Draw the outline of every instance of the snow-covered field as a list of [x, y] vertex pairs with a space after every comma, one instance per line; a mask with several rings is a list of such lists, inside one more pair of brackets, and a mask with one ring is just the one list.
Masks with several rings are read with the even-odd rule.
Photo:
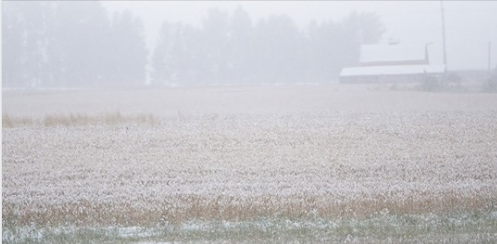
[[64, 125], [36, 123], [3, 128], [3, 241], [40, 240], [46, 242], [88, 234], [90, 242], [101, 242], [110, 236], [115, 240], [164, 242], [209, 241], [249, 242], [255, 235], [257, 240], [283, 241], [274, 236], [319, 237], [304, 240], [315, 242], [366, 242], [374, 240], [382, 242], [448, 241], [497, 241], [497, 96], [493, 94], [458, 94], [368, 91], [329, 86], [211, 88], [128, 91], [86, 91], [46, 93], [4, 93], [3, 109], [11, 118], [24, 117], [42, 120], [46, 115], [77, 113], [90, 117], [96, 113], [119, 111], [124, 114], [151, 113], [157, 123], [138, 123], [124, 119], [118, 123], [104, 123]]

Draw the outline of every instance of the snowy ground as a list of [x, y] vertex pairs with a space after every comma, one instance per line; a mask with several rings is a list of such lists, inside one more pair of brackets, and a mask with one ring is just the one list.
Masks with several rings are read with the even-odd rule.
[[55, 90], [41, 91], [3, 91], [2, 107], [3, 112], [13, 116], [42, 117], [48, 114], [63, 114], [76, 113], [91, 114], [101, 112], [114, 112], [119, 111], [125, 114], [153, 114], [160, 117], [178, 116], [178, 114], [189, 115], [226, 115], [233, 114], [280, 115], [302, 113], [347, 112], [381, 112], [385, 111], [404, 112], [415, 111], [419, 112], [432, 111], [495, 111], [497, 107], [496, 94], [484, 93], [438, 93], [407, 91], [401, 92], [388, 91], [385, 85], [315, 85], [298, 85], [230, 87], [167, 88], [163, 89], [121, 90], [79, 90], [59, 91]]
[[48, 243], [56, 241], [150, 243], [185, 242], [251, 242], [286, 242], [293, 240], [308, 242], [438, 242], [497, 241], [497, 97], [493, 94], [448, 94], [355, 90], [326, 86], [283, 87], [207, 88], [172, 90], [112, 91], [81, 91], [4, 95], [3, 110], [13, 117], [42, 118], [49, 114], [83, 113], [88, 114], [117, 110], [126, 114], [135, 114], [140, 106], [158, 118], [156, 125], [127, 123], [80, 126], [46, 126], [39, 124], [3, 128], [3, 241], [19, 243], [35, 240]]

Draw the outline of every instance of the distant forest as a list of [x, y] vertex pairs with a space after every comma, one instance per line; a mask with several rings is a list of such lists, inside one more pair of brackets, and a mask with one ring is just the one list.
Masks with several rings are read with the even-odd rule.
[[164, 22], [156, 46], [149, 51], [146, 46], [142, 20], [129, 11], [110, 13], [97, 1], [74, 2], [70, 1], [8, 1], [2, 3], [3, 87], [56, 87], [123, 87], [187, 85], [218, 85], [258, 83], [327, 82], [334, 80], [342, 67], [358, 64], [360, 44], [378, 43], [385, 29], [378, 16], [373, 13], [352, 13], [338, 22], [311, 22], [304, 28], [299, 28], [290, 16], [283, 15], [273, 15], [254, 20], [241, 6], [229, 13], [214, 9], [208, 11], [199, 28], [188, 24]]

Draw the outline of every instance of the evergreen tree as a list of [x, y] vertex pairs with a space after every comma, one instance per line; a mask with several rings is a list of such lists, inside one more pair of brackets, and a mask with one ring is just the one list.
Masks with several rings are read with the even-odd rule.
[[152, 85], [158, 86], [162, 85], [166, 85], [171, 82], [171, 76], [173, 71], [173, 67], [170, 60], [167, 59], [170, 55], [173, 44], [173, 26], [165, 21], [161, 27], [158, 40], [155, 49], [153, 50], [151, 62], [152, 62], [151, 79]]
[[197, 83], [203, 80], [207, 70], [206, 59], [203, 55], [205, 50], [203, 49], [201, 35], [198, 30], [189, 25], [180, 23], [176, 24], [170, 24], [166, 22], [162, 26], [158, 43], [152, 55], [152, 84], [157, 85], [177, 85], [182, 84], [184, 85]]
[[25, 67], [26, 56], [24, 46], [25, 46], [24, 39], [25, 20], [21, 10], [21, 6], [25, 2], [4, 2], [2, 6], [2, 48], [3, 52], [2, 57], [2, 67], [3, 65], [2, 79], [3, 87], [15, 87], [23, 85], [28, 80], [24, 76], [26, 65]]
[[43, 82], [47, 75], [45, 66], [49, 55], [47, 52], [46, 20], [49, 13], [49, 2], [3, 2], [2, 14], [3, 16], [2, 27], [4, 32], [2, 43], [4, 52], [3, 55], [3, 78], [4, 86], [13, 87], [39, 87], [43, 85]]
[[110, 46], [110, 49], [107, 54], [110, 60], [110, 64], [107, 68], [110, 73], [108, 76], [109, 83], [113, 85], [127, 86], [134, 85], [144, 85], [146, 77], [147, 50], [143, 35], [143, 25], [140, 19], [133, 16], [129, 10], [127, 10], [120, 14], [115, 13], [111, 25], [111, 31], [110, 33], [112, 42]]
[[248, 13], [239, 6], [234, 12], [230, 19], [229, 28], [229, 42], [228, 49], [229, 49], [228, 64], [229, 72], [226, 77], [232, 82], [238, 82], [247, 83], [253, 80], [254, 67], [256, 60], [253, 51], [254, 34], [252, 21]]
[[265, 82], [294, 82], [302, 80], [304, 72], [303, 68], [305, 63], [305, 40], [302, 34], [291, 18], [285, 15], [273, 15], [258, 22], [255, 28], [255, 52], [257, 55], [258, 64], [256, 67], [259, 79]]
[[203, 75], [203, 80], [209, 83], [214, 83], [218, 84], [226, 82], [229, 68], [229, 19], [228, 14], [216, 9], [209, 9], [207, 16], [202, 23], [202, 51], [205, 59], [203, 60], [207, 66], [207, 70]]
[[349, 30], [353, 33], [351, 38], [360, 44], [374, 44], [378, 42], [381, 38], [385, 30], [383, 25], [380, 20], [379, 16], [374, 13], [366, 12], [361, 13], [353, 12], [342, 21], [343, 28]]
[[112, 43], [109, 43], [110, 23], [107, 14], [99, 2], [74, 2], [59, 2], [57, 18], [60, 24], [56, 35], [61, 43], [61, 77], [63, 83], [70, 86], [98, 86], [104, 84], [109, 77], [106, 75], [109, 64], [108, 53], [109, 48]]

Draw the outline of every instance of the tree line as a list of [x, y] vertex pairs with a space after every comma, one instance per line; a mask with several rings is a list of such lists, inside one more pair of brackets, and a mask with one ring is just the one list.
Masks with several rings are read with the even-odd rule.
[[127, 11], [109, 16], [103, 6], [95, 1], [78, 2], [68, 1], [10, 1], [2, 3], [2, 9], [3, 47], [3, 87], [80, 87], [137, 85], [142, 84], [145, 78], [145, 68], [148, 53], [145, 44], [141, 20]]
[[284, 82], [317, 82], [333, 80], [344, 66], [355, 65], [358, 61], [360, 45], [379, 41], [384, 30], [378, 16], [372, 13], [352, 13], [341, 21], [311, 22], [306, 28], [299, 28], [288, 15], [272, 15], [254, 21], [241, 6], [231, 13], [213, 9], [208, 11], [200, 26], [181, 23], [163, 22], [157, 43], [151, 52], [146, 47], [142, 20], [128, 12], [108, 14], [103, 6], [97, 1], [75, 2], [59, 2], [21, 1], [3, 3], [2, 12], [3, 44], [3, 87], [63, 87], [142, 86], [236, 84]]

